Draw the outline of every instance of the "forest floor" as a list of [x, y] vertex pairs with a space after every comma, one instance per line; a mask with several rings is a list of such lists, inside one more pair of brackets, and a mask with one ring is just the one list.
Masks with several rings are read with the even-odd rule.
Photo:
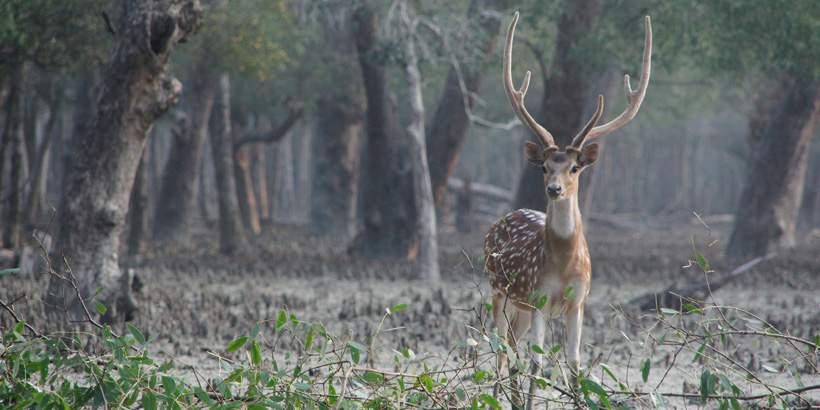
[[[472, 337], [487, 347], [478, 331], [494, 327], [481, 304], [489, 301], [489, 285], [482, 273], [481, 252], [484, 232], [491, 221], [477, 222], [471, 233], [459, 233], [444, 227], [439, 231], [442, 279], [438, 284], [413, 280], [414, 266], [405, 262], [367, 262], [348, 251], [349, 240], [311, 237], [304, 226], [268, 225], [247, 253], [229, 258], [218, 253], [218, 232], [200, 226], [191, 247], [157, 246], [138, 259], [124, 260], [124, 264], [137, 270], [143, 287], [135, 294], [141, 308], [133, 324], [148, 336], [156, 336], [153, 349], [159, 361], [171, 360], [194, 367], [202, 378], [214, 378], [222, 371], [219, 357], [244, 358], [238, 352], [226, 353], [226, 345], [261, 323], [260, 336], [269, 350], [280, 356], [291, 349], [294, 355], [281, 360], [293, 360], [298, 351], [293, 340], [275, 332], [275, 324], [283, 308], [301, 321], [322, 322], [328, 330], [371, 347], [367, 365], [394, 372], [393, 356], [404, 348], [412, 349], [418, 359], [456, 366], [460, 343]], [[600, 362], [634, 390], [670, 393], [696, 393], [704, 366], [720, 366], [717, 361], [693, 360], [698, 342], [678, 351], [670, 346], [652, 346], [650, 335], [656, 338], [676, 332], [658, 324], [657, 312], [643, 311], [629, 303], [633, 298], [668, 288], [671, 284], [704, 281], [704, 273], [688, 261], [696, 260], [696, 251], [705, 256], [714, 272], [707, 274], [711, 282], [741, 264], [721, 258], [730, 225], [725, 221], [712, 221], [708, 229], [694, 217], [655, 219], [621, 217], [616, 219], [593, 218], [586, 232], [593, 260], [592, 288], [586, 306], [581, 355], [583, 366], [592, 368], [589, 376], [612, 385]], [[763, 326], [753, 316], [774, 326], [779, 332], [810, 340], [820, 333], [820, 232], [802, 233], [796, 247], [756, 266], [713, 294], [709, 303], [739, 308], [748, 313], [724, 309], [723, 314], [735, 322], [742, 330]], [[788, 389], [820, 384], [817, 354], [808, 362], [786, 340], [736, 335], [724, 346], [714, 342], [715, 355], [723, 355], [766, 381]], [[39, 301], [46, 283], [44, 278], [5, 279], [0, 294], [5, 301], [16, 300], [17, 313], [36, 326], [47, 328]], [[671, 321], [701, 335], [714, 314]], [[674, 408], [698, 408], [697, 398], [668, 398]], [[547, 345], [561, 343], [561, 324], [556, 322], [551, 331], [554, 340]], [[646, 382], [642, 381], [641, 366], [647, 358], [651, 367]], [[384, 309], [406, 303], [406, 310], [387, 315]], [[488, 354], [478, 366], [490, 370], [492, 361]], [[803, 395], [818, 403], [820, 390]], [[760, 387], [749, 387], [747, 394], [766, 392]], [[728, 374], [738, 380], [746, 375]]]

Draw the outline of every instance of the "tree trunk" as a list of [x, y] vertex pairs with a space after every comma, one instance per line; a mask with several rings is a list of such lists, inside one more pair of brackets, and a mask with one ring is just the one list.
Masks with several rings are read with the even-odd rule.
[[310, 220], [310, 230], [313, 235], [351, 236], [355, 233], [360, 155], [362, 140], [363, 112], [358, 90], [349, 90], [338, 92], [331, 92], [320, 97], [318, 101], [317, 123], [312, 150], [313, 173]]
[[498, 0], [471, 0], [468, 16], [479, 21], [480, 31], [477, 35], [479, 43], [478, 47], [483, 54], [482, 61], [478, 64], [464, 65], [463, 68], [452, 66], [447, 77], [433, 118], [426, 131], [427, 162], [429, 166], [431, 183], [435, 199], [436, 208], [440, 209], [446, 194], [448, 180], [452, 175], [458, 160], [471, 123], [468, 113], [475, 107], [475, 99], [464, 95], [464, 90], [473, 95], [478, 93], [489, 61], [494, 55], [494, 50], [500, 25], [499, 18], [485, 14], [486, 10], [497, 9], [505, 2]]
[[[546, 128], [554, 136], [555, 144], [562, 149], [569, 144], [585, 121], [583, 114], [590, 83], [588, 70], [583, 62], [572, 57], [572, 49], [578, 45], [583, 34], [592, 31], [594, 21], [601, 11], [601, 0], [581, 0], [577, 2], [566, 2], [564, 12], [559, 23], [557, 42], [549, 78], [546, 77], [541, 108], [535, 115], [535, 120]], [[543, 174], [538, 168], [525, 164], [516, 193], [515, 207], [519, 208], [546, 209], [547, 198], [543, 183]], [[533, 134], [528, 133], [530, 140], [540, 144]]]
[[733, 229], [726, 251], [728, 257], [741, 258], [761, 256], [771, 252], [777, 247], [789, 247], [793, 245], [796, 220], [803, 191], [810, 142], [815, 133], [820, 112], [820, 82], [815, 81], [791, 83], [751, 155], [745, 185], [741, 195]]
[[[440, 278], [437, 237], [435, 204], [427, 161], [424, 126], [424, 110], [420, 76], [412, 33], [407, 37], [405, 71], [411, 120], [407, 128], [409, 148], [412, 166], [413, 186], [415, 201], [415, 212], [417, 216], [418, 254], [418, 278], [430, 282], [437, 282]], [[404, 12], [406, 25], [410, 25], [409, 19]], [[406, 5], [401, 3], [402, 11]]]
[[190, 230], [195, 211], [208, 122], [216, 92], [217, 74], [204, 66], [205, 62], [197, 62], [188, 72], [188, 86], [182, 96], [179, 107], [175, 110], [171, 149], [163, 173], [160, 194], [157, 198], [153, 230], [153, 237], [155, 241], [171, 242], [179, 244], [187, 244], [190, 238]]
[[364, 1], [354, 13], [355, 29], [354, 35], [367, 98], [366, 121], [367, 138], [362, 166], [363, 176], [363, 186], [362, 190], [364, 229], [357, 238], [355, 246], [366, 258], [408, 258], [416, 253], [416, 219], [412, 181], [412, 164], [409, 163], [403, 143], [406, 139], [399, 124], [396, 103], [389, 91], [389, 81], [386, 68], [373, 61], [371, 53], [377, 46], [378, 40], [377, 22], [372, 6]]
[[[10, 185], [7, 190], [2, 190], [2, 182], [0, 182], [0, 202], [6, 203], [8, 208], [3, 219], [3, 213], [0, 211], [0, 219], [3, 223], [2, 236], [0, 244], [12, 249], [20, 247], [23, 199], [25, 162], [26, 153], [24, 145], [26, 102], [26, 86], [28, 82], [28, 64], [22, 63], [14, 71], [11, 78], [12, 83], [7, 107], [3, 139], [2, 143], [3, 147], [0, 151], [0, 180], [5, 178], [3, 172], [6, 155], [10, 155], [9, 180]], [[10, 154], [5, 154], [8, 149]]]
[[234, 153], [233, 167], [236, 178], [236, 189], [240, 213], [242, 218], [243, 225], [246, 230], [254, 234], [258, 234], [262, 231], [259, 218], [258, 205], [254, 194], [249, 162], [247, 158], [246, 147], [238, 147]]
[[209, 126], [210, 130], [213, 159], [216, 175], [219, 209], [220, 251], [224, 254], [232, 254], [240, 252], [247, 247], [247, 242], [241, 221], [237, 194], [233, 155], [233, 146], [230, 116], [230, 82], [228, 74], [223, 73], [219, 75], [217, 92]]
[[149, 233], [149, 220], [148, 213], [149, 209], [148, 180], [148, 163], [150, 156], [148, 149], [144, 149], [136, 172], [129, 202], [128, 219], [128, 233], [127, 246], [129, 256], [134, 256], [142, 254], [146, 252]]
[[83, 308], [91, 298], [101, 302], [107, 307], [106, 321], [131, 317], [137, 308], [130, 292], [132, 275], [121, 271], [118, 265], [119, 238], [124, 226], [132, 184], [148, 132], [155, 120], [178, 102], [183, 86], [168, 73], [169, 57], [175, 45], [196, 31], [202, 19], [202, 10], [197, 1], [153, 2], [131, 0], [123, 2], [114, 50], [104, 69], [101, 88], [94, 114], [86, 133], [74, 137], [72, 150], [74, 162], [66, 182], [66, 192], [60, 208], [58, 247], [70, 267], [70, 276], [76, 280], [77, 293], [66, 280], [52, 276], [46, 300], [53, 313], [66, 312], [71, 320], [85, 320], [87, 311]]
[[51, 144], [54, 138], [56, 125], [60, 117], [60, 113], [63, 97], [61, 87], [56, 85], [57, 79], [53, 77], [48, 80], [46, 95], [46, 104], [48, 113], [43, 132], [43, 137], [38, 146], [35, 155], [31, 157], [32, 167], [32, 187], [30, 191], [27, 203], [27, 214], [26, 219], [32, 223], [36, 222], [39, 217], [43, 214], [42, 210], [45, 199], [45, 194], [47, 186], [48, 167], [50, 166], [49, 155]]
[[260, 144], [255, 144], [250, 147], [252, 179], [254, 190], [259, 206], [260, 220], [267, 223], [271, 218], [268, 201], [268, 197], [266, 177], [266, 157], [264, 151], [264, 147]]

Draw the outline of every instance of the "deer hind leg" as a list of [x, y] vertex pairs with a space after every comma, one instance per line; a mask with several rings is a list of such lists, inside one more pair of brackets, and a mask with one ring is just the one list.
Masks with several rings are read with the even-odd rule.
[[580, 369], [580, 343], [584, 311], [582, 306], [575, 305], [570, 307], [565, 314], [567, 334], [567, 349], [565, 350], [567, 357], [567, 361], [572, 373], [572, 387], [578, 388], [578, 380]]
[[[532, 327], [534, 332], [533, 339], [530, 346], [538, 346], [543, 351], [547, 351], [544, 348], [544, 342], [546, 334], [546, 323], [547, 319], [542, 312], [537, 310], [533, 312], [531, 319]], [[532, 358], [531, 374], [536, 377], [540, 377], [543, 373], [543, 354], [539, 354], [534, 352], [527, 352]], [[526, 405], [526, 410], [532, 410], [535, 395], [536, 381], [532, 379], [529, 386], [529, 393]]]
[[[494, 295], [492, 300], [493, 306], [492, 312], [494, 321], [499, 335], [505, 337], [504, 343], [507, 347], [506, 351], [517, 354], [517, 342], [526, 332], [530, 328], [531, 312], [521, 310], [515, 307], [512, 301], [504, 294], [500, 292]], [[497, 351], [497, 374], [499, 379], [503, 377], [506, 368], [507, 354], [504, 349]], [[499, 389], [499, 384], [496, 384], [494, 391], [494, 397], [498, 397]]]

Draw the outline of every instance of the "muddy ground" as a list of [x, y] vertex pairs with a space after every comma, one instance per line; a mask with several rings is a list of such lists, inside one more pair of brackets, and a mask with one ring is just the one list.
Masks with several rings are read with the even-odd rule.
[[[122, 261], [137, 271], [144, 286], [136, 295], [141, 310], [133, 323], [147, 335], [155, 335], [154, 352], [193, 365], [209, 378], [221, 371], [211, 352], [227, 355], [225, 346], [261, 322], [261, 334], [278, 354], [292, 348], [289, 338], [275, 338], [274, 324], [283, 307], [303, 321], [322, 322], [331, 331], [363, 342], [376, 332], [387, 308], [405, 303], [409, 307], [386, 318], [381, 330], [399, 328], [380, 335], [374, 343], [373, 365], [390, 371], [394, 349], [411, 348], [419, 358], [442, 361], [456, 345], [470, 337], [482, 341], [476, 329], [493, 326], [480, 307], [489, 300], [487, 280], [481, 275], [480, 256], [484, 231], [491, 221], [477, 221], [471, 233], [457, 233], [445, 226], [440, 228], [442, 282], [434, 284], [413, 280], [414, 268], [409, 262], [367, 262], [348, 251], [349, 240], [311, 237], [301, 226], [269, 225], [253, 242], [253, 249], [234, 258], [218, 254], [218, 233], [203, 226], [197, 230], [193, 247], [154, 246], [142, 257]], [[639, 328], [653, 326], [658, 316], [629, 304], [632, 299], [677, 283], [703, 281], [704, 274], [695, 267], [684, 268], [695, 256], [693, 246], [710, 260], [712, 280], [719, 278], [741, 263], [724, 260], [721, 255], [731, 224], [721, 220], [708, 221], [709, 230], [691, 216], [661, 219], [633, 218], [591, 218], [587, 234], [593, 260], [593, 283], [586, 309], [581, 354], [584, 365], [593, 367], [593, 376], [606, 379], [598, 363], [605, 363], [633, 388], [666, 392], [696, 392], [703, 362], [691, 363], [691, 350], [675, 355], [674, 349], [640, 344], [648, 335]], [[797, 247], [757, 266], [714, 293], [712, 303], [741, 308], [776, 326], [782, 332], [809, 339], [820, 333], [820, 232], [801, 233]], [[820, 375], [804, 360], [794, 360], [796, 355], [788, 344], [737, 336], [723, 352], [764, 379], [789, 388], [799, 386], [791, 373], [797, 373], [804, 385], [820, 384]], [[0, 294], [5, 302], [14, 300], [19, 315], [46, 329], [39, 300], [45, 288], [45, 278], [5, 278]], [[650, 382], [642, 384], [639, 367], [643, 358], [651, 358]], [[697, 408], [697, 400], [679, 399], [673, 406]], [[560, 323], [551, 332], [560, 344]], [[10, 319], [4, 314], [0, 322], [6, 327]], [[820, 395], [810, 391], [807, 396], [817, 400]], [[820, 366], [815, 355], [812, 366]], [[656, 338], [664, 331], [655, 329]]]

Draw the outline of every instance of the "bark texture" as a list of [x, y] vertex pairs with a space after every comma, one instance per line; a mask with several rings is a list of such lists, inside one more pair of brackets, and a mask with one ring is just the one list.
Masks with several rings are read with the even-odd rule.
[[366, 145], [362, 164], [363, 182], [362, 204], [364, 229], [357, 238], [355, 247], [369, 258], [412, 258], [416, 251], [416, 220], [412, 181], [412, 167], [407, 157], [404, 131], [399, 124], [396, 103], [389, 91], [387, 68], [374, 61], [373, 51], [377, 47], [378, 37], [377, 21], [372, 8], [365, 2], [353, 13], [356, 26], [354, 35], [364, 82], [367, 101], [366, 120]]
[[153, 230], [153, 240], [186, 245], [190, 237], [190, 230], [195, 211], [208, 122], [214, 102], [218, 77], [216, 73], [202, 66], [204, 62], [198, 62], [189, 70], [187, 86], [181, 98], [179, 106], [174, 113], [173, 139], [168, 159], [163, 172], [160, 194], [157, 198]]
[[[27, 64], [18, 64], [11, 77], [12, 82], [7, 106], [4, 131], [0, 151], [0, 179], [3, 179], [6, 158], [9, 157], [9, 186], [3, 190], [3, 182], [0, 180], [0, 220], [2, 224], [0, 244], [12, 249], [20, 247], [23, 199], [25, 161], [26, 155], [24, 143], [26, 108], [26, 93], [29, 68]], [[5, 214], [1, 211], [4, 204], [7, 208]]]
[[310, 216], [310, 230], [313, 235], [352, 236], [356, 229], [356, 207], [358, 191], [359, 168], [364, 114], [359, 90], [354, 90], [338, 93], [331, 93], [321, 96], [318, 102], [317, 124], [313, 139], [312, 156], [313, 174]]
[[[409, 152], [412, 165], [414, 195], [415, 199], [415, 212], [417, 216], [418, 254], [418, 278], [427, 281], [437, 282], [440, 278], [435, 205], [430, 178], [430, 172], [428, 166], [424, 127], [424, 113], [423, 96], [421, 90], [421, 80], [415, 50], [415, 46], [411, 35], [407, 39], [406, 53], [407, 59], [404, 67], [407, 86], [410, 111], [410, 122], [407, 128]], [[410, 25], [405, 13], [401, 13], [405, 16], [406, 25]]]
[[736, 214], [734, 227], [726, 250], [728, 256], [738, 258], [763, 256], [779, 247], [789, 247], [793, 245], [796, 222], [804, 186], [810, 142], [815, 133], [820, 115], [820, 82], [815, 81], [791, 83], [757, 144], [753, 148], [746, 179]]
[[222, 73], [219, 77], [219, 83], [212, 114], [210, 120], [210, 129], [212, 152], [217, 184], [219, 207], [220, 252], [224, 254], [233, 254], [241, 251], [246, 247], [247, 243], [240, 216], [233, 162], [233, 144], [231, 131], [230, 108], [230, 82], [228, 74]]
[[429, 166], [431, 183], [437, 209], [441, 209], [442, 201], [446, 194], [448, 181], [457, 165], [462, 148], [472, 121], [468, 115], [468, 110], [472, 111], [475, 105], [475, 99], [471, 96], [479, 93], [488, 61], [493, 55], [501, 21], [495, 16], [489, 15], [486, 11], [502, 8], [505, 1], [499, 0], [472, 0], [467, 16], [478, 21], [478, 47], [484, 56], [480, 64], [466, 65], [462, 68], [453, 66], [448, 74], [436, 109], [426, 131], [427, 162]]
[[176, 44], [194, 33], [202, 22], [202, 9], [197, 1], [151, 1], [128, 0], [122, 2], [122, 12], [117, 28], [117, 38], [110, 58], [103, 70], [101, 87], [93, 117], [85, 133], [76, 135], [72, 145], [73, 164], [66, 180], [66, 192], [60, 208], [58, 246], [68, 263], [81, 299], [67, 280], [52, 276], [46, 300], [55, 312], [66, 311], [70, 319], [81, 320], [85, 317], [84, 307], [92, 297], [107, 306], [106, 320], [128, 319], [137, 309], [130, 292], [133, 275], [122, 271], [118, 265], [119, 237], [123, 229], [133, 180], [148, 132], [155, 120], [179, 101], [183, 85], [168, 73], [169, 57]]

